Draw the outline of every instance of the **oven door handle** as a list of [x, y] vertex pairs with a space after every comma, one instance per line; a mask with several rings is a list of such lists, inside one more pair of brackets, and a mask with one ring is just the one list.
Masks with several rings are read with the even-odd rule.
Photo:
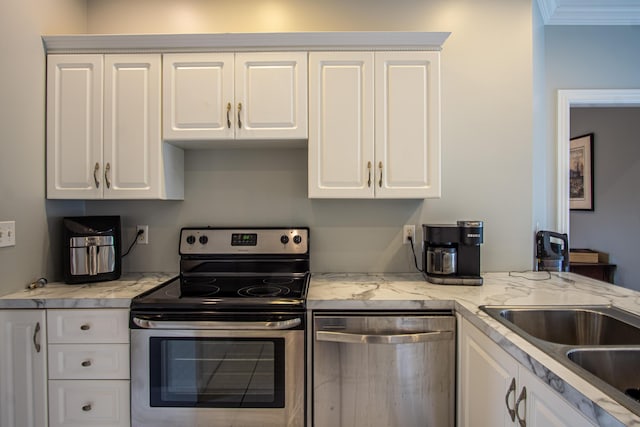
[[148, 329], [164, 329], [168, 330], [191, 329], [214, 330], [239, 329], [252, 330], [282, 330], [291, 329], [301, 325], [302, 321], [300, 318], [296, 318], [282, 321], [250, 322], [236, 321], [158, 321], [143, 319], [137, 317], [133, 317], [132, 322], [141, 328]]
[[414, 333], [400, 334], [360, 334], [344, 332], [324, 331], [316, 331], [316, 340], [319, 341], [354, 344], [388, 344], [392, 345], [401, 344], [411, 344], [435, 341], [449, 340], [453, 339], [453, 331], [431, 331]]

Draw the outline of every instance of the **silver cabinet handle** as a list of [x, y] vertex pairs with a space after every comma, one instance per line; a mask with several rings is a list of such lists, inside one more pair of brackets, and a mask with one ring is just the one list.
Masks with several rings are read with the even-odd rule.
[[91, 360], [86, 360], [82, 362], [81, 361], [81, 366], [84, 367], [90, 367], [92, 364]]
[[155, 321], [133, 317], [133, 323], [142, 328], [149, 329], [192, 329], [215, 330], [220, 330], [236, 328], [255, 330], [280, 330], [291, 329], [300, 325], [302, 321], [298, 318], [282, 321], [266, 322], [218, 321]]
[[97, 175], [99, 171], [100, 167], [99, 163], [97, 161], [94, 167], [94, 171], [93, 175], [96, 188], [99, 188], [100, 184], [100, 182], [98, 179]]
[[80, 329], [84, 331], [90, 330], [90, 325], [88, 324], [84, 324], [80, 326]]
[[238, 127], [239, 129], [242, 128], [241, 115], [242, 107], [242, 103], [239, 103], [238, 106]]
[[368, 178], [367, 183], [368, 187], [371, 187], [371, 171], [372, 165], [370, 161], [369, 161], [367, 165], [368, 173]]
[[512, 422], [515, 422], [516, 414], [515, 405], [515, 401], [514, 404], [514, 408], [510, 407], [509, 402], [509, 397], [512, 392], [515, 400], [516, 384], [515, 378], [512, 378], [512, 380], [508, 390], [505, 396], [505, 404]]
[[379, 163], [380, 176], [379, 181], [379, 185], [380, 189], [382, 187], [383, 177], [383, 165], [381, 161]]
[[232, 107], [231, 106], [231, 102], [227, 103], [227, 116], [226, 114], [227, 121], [227, 125], [230, 130], [231, 127], [230, 116], [230, 112]]
[[420, 343], [435, 341], [449, 340], [453, 339], [453, 331], [431, 331], [402, 334], [359, 334], [346, 332], [324, 331], [316, 331], [316, 341], [357, 344], [391, 344], [389, 345]]
[[90, 411], [92, 410], [92, 406], [91, 404], [87, 404], [83, 406], [82, 405], [82, 410], [86, 412]]
[[[526, 391], [526, 387], [523, 387], [519, 396], [515, 404], [515, 410], [517, 419], [520, 427], [526, 427], [526, 397], [527, 393]], [[520, 403], [525, 402], [524, 412], [525, 414], [522, 418], [520, 415]]]
[[37, 322], [34, 330], [33, 339], [33, 343], [37, 353], [41, 352], [40, 336], [40, 332], [41, 328], [39, 322]]
[[111, 167], [110, 168], [110, 163], [107, 163], [105, 169], [104, 176], [107, 188], [109, 188], [111, 187], [111, 183], [109, 179], [109, 174]]

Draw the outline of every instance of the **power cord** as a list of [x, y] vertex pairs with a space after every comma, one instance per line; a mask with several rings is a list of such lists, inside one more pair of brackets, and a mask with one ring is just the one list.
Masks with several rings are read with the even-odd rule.
[[415, 267], [419, 272], [424, 272], [424, 270], [419, 268], [418, 264], [413, 241], [413, 238], [410, 234], [408, 237], [407, 235], [407, 240], [410, 242], [412, 255], [413, 255]]
[[120, 257], [123, 258], [129, 254], [132, 249], [136, 244], [138, 241], [138, 237], [143, 234], [144, 234], [144, 230], [140, 229], [136, 234], [136, 235], [133, 241], [126, 252]]

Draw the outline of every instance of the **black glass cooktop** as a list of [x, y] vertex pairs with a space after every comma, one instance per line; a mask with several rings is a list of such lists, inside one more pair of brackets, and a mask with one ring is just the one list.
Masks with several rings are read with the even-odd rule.
[[303, 307], [305, 301], [309, 279], [309, 273], [295, 273], [283, 275], [250, 275], [177, 277], [135, 298], [132, 302], [131, 309], [181, 309], [223, 309], [227, 308], [240, 309], [261, 309], [276, 306], [280, 310]]

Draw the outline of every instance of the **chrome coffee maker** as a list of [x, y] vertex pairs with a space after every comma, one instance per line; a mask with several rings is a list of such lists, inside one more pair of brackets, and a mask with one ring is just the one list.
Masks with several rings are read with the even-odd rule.
[[483, 279], [480, 274], [480, 246], [483, 242], [483, 221], [459, 221], [454, 225], [423, 225], [424, 246], [423, 253], [423, 273], [427, 281], [437, 284], [454, 285], [482, 285]]

